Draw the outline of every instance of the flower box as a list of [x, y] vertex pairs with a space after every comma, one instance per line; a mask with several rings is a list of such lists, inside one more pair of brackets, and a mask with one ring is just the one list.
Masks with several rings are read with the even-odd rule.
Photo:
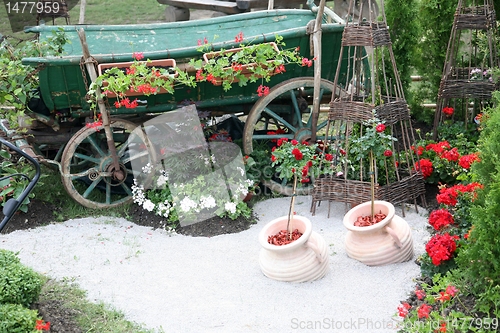
[[[228, 57], [230, 63], [233, 55], [245, 49], [256, 50], [262, 45], [270, 45], [277, 55], [281, 52], [275, 42], [269, 42], [267, 43], [257, 44], [251, 45], [244, 47], [236, 48], [220, 51], [211, 52], [203, 54], [203, 59], [207, 64], [213, 60], [222, 57]], [[259, 66], [264, 69], [268, 68], [265, 63], [258, 64], [254, 62], [245, 64], [241, 64], [241, 74], [250, 77], [252, 74], [259, 78], [263, 76], [256, 75], [250, 68]], [[212, 83], [217, 86], [222, 85], [224, 78], [215, 78], [217, 79]], [[274, 66], [270, 66], [273, 68], [267, 72], [270, 76], [275, 75], [274, 70]], [[239, 79], [237, 77], [233, 77], [232, 82], [239, 82]], [[269, 59], [267, 62], [272, 65], [274, 59]], [[231, 67], [223, 67], [227, 70], [231, 70]], [[253, 56], [250, 53], [247, 58]]]
[[[139, 61], [140, 64], [146, 64], [147, 67], [154, 67], [158, 69], [172, 69], [172, 73], [169, 77], [175, 77], [179, 74], [175, 72], [176, 64], [175, 59], [162, 59], [160, 60]], [[105, 73], [108, 69], [115, 68], [119, 68], [124, 71], [131, 66], [135, 62], [119, 62], [115, 63], [104, 63], [98, 65], [98, 74], [99, 76]], [[145, 95], [141, 92], [131, 90], [126, 91], [126, 96], [136, 96]], [[109, 92], [105, 95], [108, 97], [116, 97], [116, 94]], [[161, 88], [158, 93], [168, 93], [165, 89]], [[103, 87], [107, 86], [107, 82], [103, 82]], [[166, 79], [169, 78], [164, 75], [160, 76]]]

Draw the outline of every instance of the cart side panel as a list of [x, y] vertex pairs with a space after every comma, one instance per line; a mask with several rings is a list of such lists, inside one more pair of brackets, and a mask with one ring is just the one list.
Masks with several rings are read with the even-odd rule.
[[[83, 78], [82, 72], [80, 67], [75, 64], [70, 66], [47, 66], [39, 72], [40, 86], [41, 96], [48, 109], [54, 112], [77, 110], [84, 108], [88, 109], [88, 105], [85, 99], [87, 91]], [[90, 82], [88, 78], [87, 76], [87, 82]]]

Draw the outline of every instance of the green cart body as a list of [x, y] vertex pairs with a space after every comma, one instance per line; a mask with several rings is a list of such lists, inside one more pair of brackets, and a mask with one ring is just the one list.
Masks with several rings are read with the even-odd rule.
[[[85, 123], [93, 113], [86, 99], [87, 91], [91, 80], [83, 61], [83, 54], [78, 30], [83, 29], [90, 54], [97, 64], [108, 64], [133, 61], [133, 52], [142, 52], [145, 58], [152, 60], [174, 59], [178, 67], [188, 69], [190, 59], [201, 59], [203, 55], [199, 50], [199, 43], [207, 41], [214, 51], [241, 46], [234, 38], [242, 33], [246, 43], [262, 43], [275, 41], [277, 36], [282, 36], [287, 49], [298, 48], [301, 56], [311, 59], [319, 54], [311, 49], [316, 41], [313, 35], [318, 8], [309, 0], [310, 10], [304, 9], [265, 10], [194, 21], [132, 25], [96, 25], [52, 26], [44, 25], [26, 28], [25, 32], [38, 33], [41, 40], [45, 40], [57, 30], [63, 30], [70, 42], [64, 46], [64, 56], [24, 58], [22, 62], [39, 68], [40, 95], [50, 114], [44, 124], [49, 125], [54, 132], [34, 129], [30, 133], [35, 144], [55, 146], [54, 141], [60, 139], [60, 148], [52, 161], [59, 165], [64, 186], [70, 195], [82, 205], [93, 208], [103, 208], [119, 205], [132, 199], [131, 183], [135, 175], [129, 167], [131, 157], [126, 154], [127, 136], [137, 128], [137, 118], [145, 118], [179, 109], [183, 105], [195, 105], [198, 111], [210, 111], [213, 116], [224, 115], [243, 116], [244, 126], [242, 137], [245, 154], [252, 154], [254, 142], [271, 142], [282, 136], [302, 141], [312, 138], [326, 126], [325, 118], [318, 124], [319, 113], [313, 110], [313, 101], [319, 102], [324, 112], [333, 95], [338, 96], [340, 90], [346, 87], [346, 74], [354, 56], [345, 51], [339, 67], [344, 21], [326, 8], [321, 29], [321, 62], [321, 80], [315, 76], [315, 66], [287, 65], [284, 73], [272, 76], [269, 82], [254, 82], [241, 87], [237, 84], [227, 91], [208, 82], [198, 83], [196, 87], [176, 86], [174, 92], [147, 96], [136, 96], [141, 103], [134, 109], [114, 108], [114, 98], [107, 98], [106, 107], [112, 120], [110, 124], [87, 127]], [[260, 97], [257, 91], [260, 83], [270, 87], [268, 95]], [[290, 188], [284, 183], [273, 190], [286, 194]], [[147, 137], [141, 137], [143, 147], [151, 147]], [[154, 148], [152, 152], [141, 152], [139, 156], [155, 156]], [[336, 86], [333, 82], [338, 70]], [[118, 161], [114, 151], [118, 150]], [[272, 180], [269, 186], [277, 183]]]
[[[40, 57], [23, 59], [23, 63], [43, 67], [39, 73], [41, 97], [51, 112], [69, 113], [73, 118], [86, 117], [90, 110], [85, 98], [90, 80], [81, 64], [82, 58], [82, 51], [77, 29], [84, 29], [90, 53], [98, 63], [108, 63], [132, 61], [133, 52], [143, 52], [145, 58], [153, 60], [170, 58], [175, 59], [178, 66], [189, 62], [190, 58], [199, 59], [203, 56], [198, 49], [198, 41], [207, 41], [212, 44], [214, 50], [227, 49], [240, 46], [235, 41], [235, 36], [241, 32], [247, 41], [258, 43], [275, 41], [276, 35], [282, 35], [287, 48], [300, 48], [300, 54], [305, 57], [312, 58], [310, 46], [312, 42], [306, 26], [317, 17], [311, 10], [289, 10], [258, 11], [202, 20], [167, 23], [128, 25], [97, 25], [53, 26], [45, 25], [26, 28], [26, 32], [39, 33], [41, 41], [52, 35], [53, 30], [62, 29], [71, 42], [64, 47], [65, 55], [61, 57]], [[144, 103], [134, 110], [112, 108], [113, 102], [109, 103], [111, 115], [142, 112], [152, 113], [169, 111], [178, 108], [178, 104], [195, 103], [199, 109], [207, 109], [226, 113], [247, 112], [258, 98], [257, 91], [259, 81], [240, 88], [237, 84], [226, 93], [222, 87], [203, 82], [195, 88], [177, 87], [174, 94], [159, 94], [140, 98]], [[322, 30], [322, 79], [333, 80], [337, 65], [343, 29], [341, 22], [323, 23]], [[285, 73], [273, 77], [266, 85], [271, 87], [283, 81], [298, 77], [314, 77], [314, 67], [303, 67], [296, 65], [288, 65]]]

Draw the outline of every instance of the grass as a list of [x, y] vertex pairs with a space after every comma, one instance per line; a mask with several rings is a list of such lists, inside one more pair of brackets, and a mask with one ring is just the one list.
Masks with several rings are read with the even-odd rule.
[[148, 330], [141, 326], [125, 319], [123, 314], [103, 303], [93, 303], [86, 300], [86, 293], [70, 280], [58, 282], [53, 280], [48, 280], [43, 287], [39, 300], [40, 302], [51, 301], [55, 301], [60, 302], [63, 307], [75, 314], [75, 320], [83, 332], [118, 333], [126, 333], [130, 332], [143, 333], [153, 333], [153, 330]]
[[[40, 198], [48, 202], [52, 203], [61, 208], [61, 211], [54, 211], [54, 222], [60, 222], [71, 219], [93, 216], [99, 216], [103, 214], [103, 209], [91, 209], [81, 205], [68, 195], [62, 184], [61, 177], [59, 172], [44, 166], [42, 166], [40, 183], [35, 186], [32, 193], [34, 194], [35, 198]], [[128, 212], [131, 204], [129, 203], [117, 207], [107, 208], [105, 212], [106, 216], [129, 218]]]
[[[85, 24], [135, 24], [161, 22], [164, 18], [165, 5], [160, 4], [155, 0], [144, 0], [140, 1], [130, 0], [88, 0], [85, 15]], [[0, 6], [0, 34], [4, 35], [13, 36], [22, 39], [31, 38], [23, 32], [13, 33], [10, 25], [5, 6]], [[79, 1], [77, 5], [70, 10], [70, 24], [77, 24], [79, 19], [81, 2]], [[66, 22], [64, 18], [57, 18], [54, 24], [65, 24]], [[52, 24], [52, 21], [47, 20], [47, 24]]]

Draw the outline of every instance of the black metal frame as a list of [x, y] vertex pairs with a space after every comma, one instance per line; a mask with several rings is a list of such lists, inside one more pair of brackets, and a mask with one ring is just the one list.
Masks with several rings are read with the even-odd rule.
[[20, 195], [16, 198], [10, 198], [5, 204], [2, 211], [4, 215], [4, 217], [0, 223], [0, 233], [3, 229], [11, 219], [27, 196], [29, 195], [38, 181], [40, 177], [41, 172], [40, 165], [37, 160], [32, 157], [11, 143], [0, 137], [0, 144], [4, 145], [22, 156], [32, 163], [35, 168], [35, 175], [31, 180], [27, 175], [20, 173], [13, 174], [6, 176], [0, 178], [0, 181], [12, 177], [20, 177], [28, 179], [30, 182]]

